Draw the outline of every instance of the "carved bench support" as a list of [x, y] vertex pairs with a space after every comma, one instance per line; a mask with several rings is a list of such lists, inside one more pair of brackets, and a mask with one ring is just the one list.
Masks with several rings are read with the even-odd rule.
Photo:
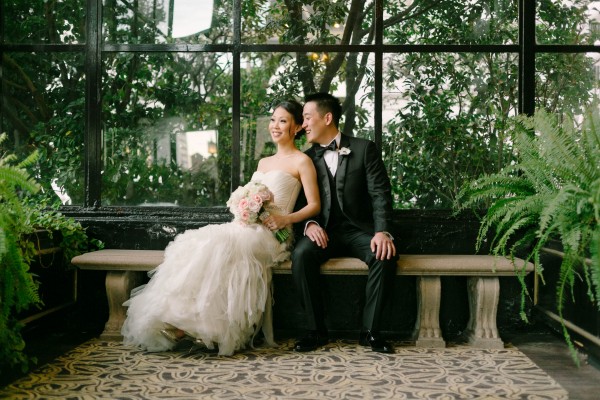
[[469, 299], [470, 314], [470, 318], [467, 325], [466, 334], [469, 344], [475, 347], [490, 349], [502, 349], [504, 346], [502, 341], [499, 337], [496, 321], [500, 289], [499, 281], [497, 277], [470, 277], [467, 282]]
[[123, 307], [123, 303], [128, 300], [132, 289], [142, 284], [146, 273], [137, 271], [108, 271], [106, 277], [105, 282], [109, 311], [109, 318], [105, 325], [105, 329], [99, 337], [104, 340], [122, 340], [121, 329], [126, 317], [127, 307]]
[[445, 342], [442, 337], [441, 330], [439, 324], [439, 316], [441, 293], [441, 284], [439, 276], [424, 276], [422, 277], [417, 277], [417, 300], [418, 308], [417, 319], [413, 335], [416, 347], [437, 348], [445, 348]]

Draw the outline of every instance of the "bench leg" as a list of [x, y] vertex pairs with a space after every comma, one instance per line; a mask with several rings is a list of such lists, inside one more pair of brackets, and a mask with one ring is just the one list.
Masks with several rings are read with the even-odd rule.
[[475, 347], [490, 349], [500, 349], [504, 348], [504, 344], [499, 337], [496, 322], [497, 310], [500, 289], [498, 277], [470, 277], [468, 280], [468, 291], [469, 297], [470, 317], [466, 332], [469, 344]]
[[124, 302], [129, 299], [130, 295], [132, 289], [142, 284], [146, 273], [137, 271], [108, 271], [106, 277], [105, 284], [109, 309], [109, 318], [105, 325], [105, 329], [99, 337], [103, 340], [122, 340], [121, 329], [126, 317], [127, 307], [122, 306]]
[[439, 317], [441, 290], [440, 276], [422, 276], [417, 278], [417, 294], [418, 308], [417, 319], [413, 335], [416, 347], [441, 348], [445, 348], [445, 342], [441, 334], [441, 330], [439, 324]]

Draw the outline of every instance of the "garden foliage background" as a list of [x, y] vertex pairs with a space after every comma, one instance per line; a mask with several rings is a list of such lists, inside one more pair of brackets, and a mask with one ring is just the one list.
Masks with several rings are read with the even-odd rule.
[[[308, 92], [327, 91], [340, 96], [344, 103], [343, 133], [375, 139], [380, 145], [392, 183], [396, 208], [449, 209], [462, 185], [484, 173], [493, 173], [515, 160], [506, 126], [519, 109], [519, 37], [518, 0], [329, 1], [263, 0], [200, 1], [184, 10], [186, 2], [159, 0], [104, 0], [101, 11], [81, 0], [5, 0], [2, 5], [3, 25], [1, 129], [10, 135], [3, 147], [24, 157], [36, 148], [41, 156], [31, 172], [43, 185], [45, 194], [55, 195], [57, 187], [63, 190], [63, 204], [86, 205], [86, 157], [94, 157], [85, 146], [92, 104], [86, 104], [86, 90], [97, 90], [101, 100], [99, 123], [101, 127], [101, 206], [171, 205], [182, 206], [223, 206], [234, 185], [248, 180], [260, 157], [272, 152], [266, 127], [271, 105], [282, 97], [302, 98]], [[578, 115], [597, 93], [594, 53], [548, 53], [536, 55], [536, 105], [549, 111]], [[536, 1], [536, 39], [538, 43], [593, 44], [598, 38], [594, 1]], [[102, 18], [99, 59], [90, 56], [86, 25], [90, 9]], [[86, 63], [96, 62], [101, 78], [100, 88], [86, 82]], [[232, 111], [233, 103], [239, 104], [239, 119]], [[381, 130], [374, 111], [381, 109]], [[205, 147], [192, 149], [193, 139]], [[241, 87], [232, 87], [237, 73]], [[375, 97], [376, 88], [382, 92], [381, 101]]]

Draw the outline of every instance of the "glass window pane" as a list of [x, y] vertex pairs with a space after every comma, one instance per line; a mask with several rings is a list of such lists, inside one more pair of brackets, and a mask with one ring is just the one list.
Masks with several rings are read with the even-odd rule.
[[395, 208], [449, 209], [463, 183], [485, 173], [497, 171], [511, 161], [509, 140], [504, 131], [508, 117], [517, 114], [518, 96], [518, 58], [516, 54], [493, 54], [479, 53], [467, 54], [434, 53], [430, 54], [389, 54], [385, 56], [384, 69], [383, 116], [383, 141], [384, 160], [392, 182]]
[[536, 58], [536, 107], [545, 109], [551, 112], [573, 115], [581, 115], [583, 109], [595, 99], [599, 99], [600, 89], [600, 55], [596, 53], [581, 53], [567, 54], [539, 54]]
[[86, 19], [85, 10], [86, 2], [82, 0], [47, 1], [41, 0], [4, 0], [4, 20], [2, 24], [5, 41], [9, 43], [50, 43], [57, 44], [61, 43], [68, 44], [85, 42], [85, 23]]
[[278, 44], [374, 44], [373, 13], [373, 3], [345, 0], [294, 1], [274, 0], [242, 0], [242, 43], [249, 44], [267, 43]]
[[[345, 134], [374, 139], [373, 98], [373, 73], [374, 57], [368, 53], [242, 53], [242, 102], [241, 106], [242, 118], [242, 160], [242, 181], [247, 182], [254, 171], [260, 158], [274, 153], [275, 148], [271, 145], [268, 124], [272, 106], [280, 99], [294, 98], [302, 102], [305, 95], [319, 91], [329, 92], [340, 98], [343, 104], [343, 114], [340, 128]], [[309, 146], [303, 142], [299, 142], [300, 147]]]
[[11, 153], [15, 153], [19, 159], [24, 159], [34, 149], [38, 149], [40, 156], [38, 164], [29, 172], [39, 180], [44, 189], [44, 193], [64, 204], [82, 205], [84, 197], [84, 135], [85, 119], [84, 114], [85, 94], [84, 54], [67, 53], [4, 53], [3, 64], [2, 121], [1, 132], [6, 132], [9, 138], [4, 144]]
[[518, 43], [518, 0], [454, 0], [418, 1], [384, 0], [384, 43], [389, 44], [511, 44]]
[[136, 1], [120, 0], [103, 0], [103, 29], [104, 41], [110, 43], [150, 44], [159, 43], [181, 43], [204, 44], [231, 43], [232, 39], [233, 26], [232, 17], [232, 0], [140, 0]]
[[598, 2], [593, 0], [548, 0], [546, 1], [536, 2], [536, 39], [538, 43], [545, 44], [600, 44], [600, 11], [598, 7]]
[[128, 53], [105, 56], [103, 72], [103, 154], [102, 205], [149, 205], [204, 206], [223, 205], [229, 196], [231, 183], [231, 138], [232, 126], [231, 109], [232, 99], [231, 90], [232, 86], [231, 55], [218, 53], [169, 53], [135, 54]]

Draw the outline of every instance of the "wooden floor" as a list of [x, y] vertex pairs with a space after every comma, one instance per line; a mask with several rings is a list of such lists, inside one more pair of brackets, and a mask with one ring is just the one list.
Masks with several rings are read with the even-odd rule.
[[[557, 335], [549, 329], [538, 326], [526, 332], [502, 335], [507, 346], [515, 346], [519, 349], [556, 381], [569, 393], [569, 398], [573, 400], [592, 400], [600, 399], [600, 365], [598, 361], [589, 357], [584, 353], [579, 353], [580, 366], [578, 368], [573, 360], [563, 338]], [[102, 329], [102, 324], [97, 322], [85, 324], [75, 321], [67, 315], [66, 318], [51, 318], [44, 323], [33, 324], [26, 329], [25, 336], [29, 354], [38, 358], [38, 366], [48, 363], [58, 356], [72, 349], [78, 345], [90, 339], [98, 336]], [[23, 375], [17, 372], [9, 373], [3, 373], [0, 377], [0, 387], [4, 386]]]
[[595, 400], [600, 399], [600, 363], [581, 352], [578, 352], [579, 368], [575, 363], [568, 348], [563, 339], [550, 331], [544, 332], [537, 329], [535, 332], [515, 335], [508, 344], [515, 346], [528, 356], [531, 360], [562, 386], [569, 394], [569, 400]]

